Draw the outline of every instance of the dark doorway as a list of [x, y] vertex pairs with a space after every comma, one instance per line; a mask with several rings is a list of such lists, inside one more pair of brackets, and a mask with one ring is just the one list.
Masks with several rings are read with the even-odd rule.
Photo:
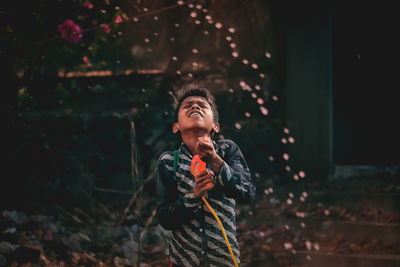
[[344, 5], [335, 7], [333, 13], [333, 49], [334, 135], [334, 164], [369, 165], [396, 165], [400, 164], [399, 150], [400, 146], [399, 114], [399, 98], [397, 97], [399, 89], [399, 81], [395, 81], [399, 75], [396, 70], [399, 64], [397, 53], [398, 48], [394, 44], [396, 32], [393, 13], [396, 8], [377, 4], [368, 4], [364, 2], [353, 1]]

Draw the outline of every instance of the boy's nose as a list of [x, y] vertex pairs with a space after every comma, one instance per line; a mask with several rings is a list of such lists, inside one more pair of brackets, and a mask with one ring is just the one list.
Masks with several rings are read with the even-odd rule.
[[198, 104], [194, 104], [191, 106], [191, 110], [196, 109], [194, 108], [200, 109], [200, 106], [196, 105]]

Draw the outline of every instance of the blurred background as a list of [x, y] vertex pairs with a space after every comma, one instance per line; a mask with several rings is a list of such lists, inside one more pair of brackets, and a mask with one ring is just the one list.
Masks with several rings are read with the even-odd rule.
[[174, 118], [171, 105], [175, 91], [186, 84], [202, 84], [215, 94], [220, 115], [221, 133], [216, 137], [234, 140], [242, 150], [257, 188], [257, 198], [253, 204], [237, 206], [238, 230], [242, 266], [397, 266], [400, 262], [399, 220], [400, 172], [398, 114], [395, 65], [397, 61], [393, 7], [356, 1], [344, 4], [327, 1], [309, 1], [301, 2], [265, 0], [199, 0], [195, 1], [107, 0], [35, 0], [27, 2], [17, 0], [4, 2], [0, 9], [1, 27], [0, 59], [2, 74], [5, 154], [3, 176], [0, 182], [0, 266], [36, 265], [47, 266], [167, 266], [169, 232], [161, 228], [155, 215], [154, 172], [159, 154], [179, 146], [178, 137], [170, 132]]

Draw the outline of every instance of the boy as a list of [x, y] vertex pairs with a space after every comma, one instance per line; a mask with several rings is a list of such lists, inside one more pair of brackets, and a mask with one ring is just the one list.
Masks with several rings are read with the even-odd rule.
[[[255, 196], [255, 187], [251, 179], [251, 175], [244, 158], [238, 146], [231, 140], [211, 141], [212, 137], [219, 132], [218, 113], [214, 98], [206, 88], [182, 88], [177, 92], [174, 107], [177, 113], [177, 120], [172, 126], [173, 133], [180, 133], [182, 143], [179, 149], [179, 158], [171, 151], [164, 152], [160, 157], [158, 162], [156, 179], [157, 201], [157, 216], [162, 227], [172, 232], [169, 248], [171, 266], [235, 266], [218, 223], [202, 200], [204, 195], [218, 216], [224, 228], [232, 250], [238, 264], [239, 262], [239, 247], [236, 237], [236, 227], [235, 216], [236, 200], [245, 204], [252, 202]], [[202, 161], [206, 162], [207, 168], [194, 177], [191, 173], [191, 161], [194, 155], [198, 155]]]

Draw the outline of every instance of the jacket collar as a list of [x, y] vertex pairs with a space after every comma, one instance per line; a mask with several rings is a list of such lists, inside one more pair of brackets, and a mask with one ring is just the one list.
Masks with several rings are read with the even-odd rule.
[[[179, 148], [179, 152], [182, 153], [186, 154], [191, 160], [193, 157], [192, 153], [191, 153], [186, 145], [182, 142]], [[213, 145], [216, 152], [221, 158], [222, 156], [223, 158], [224, 154], [222, 150], [218, 144], [213, 140]]]

